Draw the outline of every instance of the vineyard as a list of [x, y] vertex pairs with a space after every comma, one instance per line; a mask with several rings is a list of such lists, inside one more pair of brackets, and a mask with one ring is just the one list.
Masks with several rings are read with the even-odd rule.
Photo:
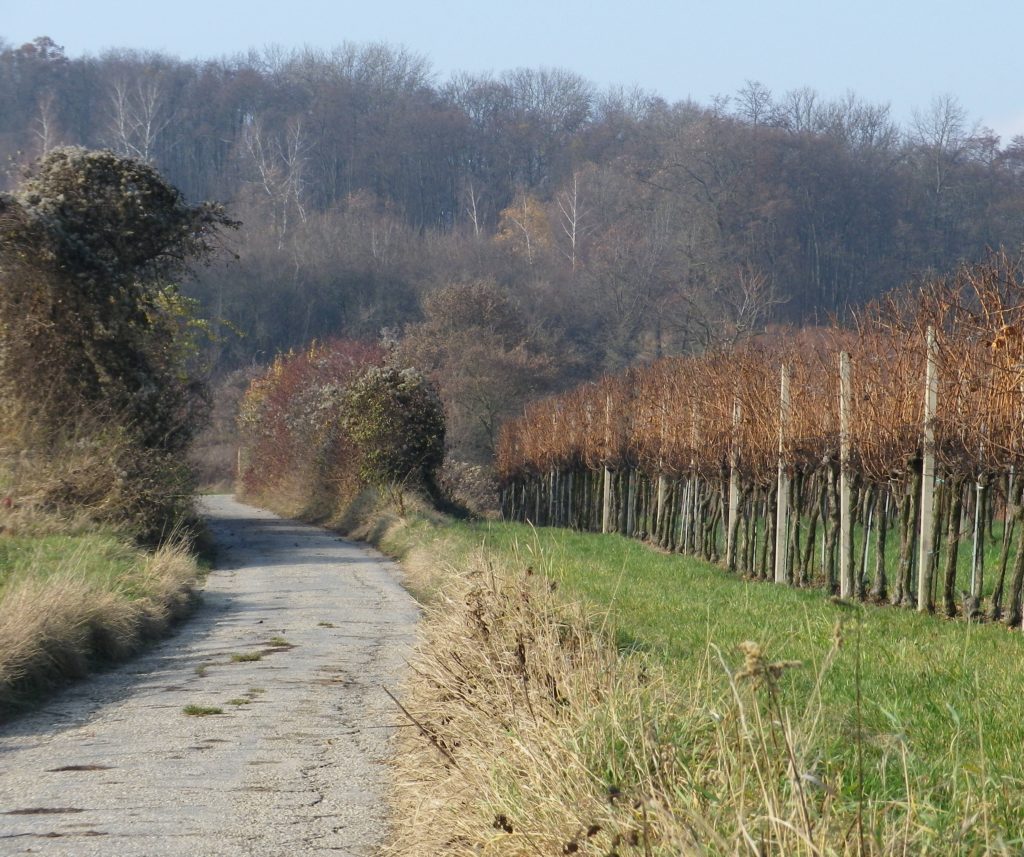
[[504, 515], [510, 519], [626, 535], [724, 565], [734, 573], [796, 586], [820, 586], [832, 594], [1020, 625], [1024, 564], [1024, 479], [1024, 277], [1020, 260], [994, 252], [985, 263], [892, 294], [862, 310], [848, 327], [806, 329], [699, 356], [664, 359], [539, 402], [504, 427], [498, 453]]

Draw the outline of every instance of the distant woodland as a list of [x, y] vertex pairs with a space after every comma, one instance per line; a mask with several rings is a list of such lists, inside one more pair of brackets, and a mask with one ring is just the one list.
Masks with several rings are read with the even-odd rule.
[[987, 247], [1019, 249], [1024, 239], [1024, 138], [1003, 141], [976, 125], [953, 97], [938, 97], [900, 127], [885, 105], [865, 103], [853, 95], [832, 102], [807, 89], [775, 94], [756, 82], [712, 104], [669, 103], [651, 92], [597, 88], [569, 70], [529, 69], [439, 79], [425, 57], [382, 44], [346, 45], [331, 51], [271, 49], [218, 60], [194, 61], [124, 49], [75, 59], [46, 37], [20, 47], [0, 42], [0, 182], [11, 188], [23, 166], [59, 144], [107, 148], [152, 164], [191, 201], [217, 200], [244, 225], [227, 245], [237, 261], [220, 261], [187, 287], [222, 333], [211, 357], [222, 370], [257, 362], [316, 338], [401, 339], [422, 364], [503, 356], [498, 386], [536, 392], [658, 356], [735, 342], [774, 323], [805, 323], [840, 315], [903, 282], [982, 257]]

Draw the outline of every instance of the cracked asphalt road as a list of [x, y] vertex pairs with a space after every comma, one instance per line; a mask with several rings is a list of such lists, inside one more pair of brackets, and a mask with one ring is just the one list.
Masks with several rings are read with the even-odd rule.
[[[390, 735], [402, 720], [382, 689], [399, 683], [419, 612], [410, 596], [400, 586], [394, 565], [375, 552], [318, 529], [290, 522], [222, 496], [203, 500], [220, 551], [218, 567], [207, 579], [201, 609], [178, 633], [135, 660], [71, 688], [38, 711], [0, 729], [0, 854], [148, 857], [167, 855], [281, 857], [322, 854], [372, 855], [387, 836], [386, 769]], [[222, 708], [223, 714], [190, 717], [182, 710], [189, 705]]]

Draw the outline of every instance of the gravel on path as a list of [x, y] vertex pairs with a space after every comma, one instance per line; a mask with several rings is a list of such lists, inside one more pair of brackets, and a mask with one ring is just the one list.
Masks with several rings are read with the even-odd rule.
[[[0, 729], [0, 855], [28, 854], [121, 857], [160, 857], [164, 855], [286, 857], [321, 854], [372, 855], [387, 836], [386, 769], [390, 736], [403, 722], [384, 690], [398, 684], [414, 635], [419, 610], [399, 584], [395, 565], [372, 550], [218, 495], [203, 502], [219, 551], [217, 569], [208, 576], [198, 612], [177, 634], [134, 660], [73, 687], [42, 708]], [[222, 710], [215, 714], [186, 714], [189, 706]]]

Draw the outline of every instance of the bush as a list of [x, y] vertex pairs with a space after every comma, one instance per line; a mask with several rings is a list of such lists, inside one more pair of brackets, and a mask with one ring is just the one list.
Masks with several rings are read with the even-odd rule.
[[351, 341], [336, 341], [315, 344], [302, 353], [279, 357], [263, 376], [254, 379], [242, 401], [239, 417], [242, 451], [241, 491], [286, 513], [323, 517], [342, 511], [367, 487], [385, 490], [393, 486], [423, 490], [434, 500], [438, 495], [436, 473], [444, 457], [444, 412], [430, 383], [417, 370], [385, 365], [385, 352], [377, 346]]
[[[9, 453], [7, 470], [19, 470], [16, 489], [33, 503], [61, 512], [78, 505], [104, 522], [137, 525], [145, 538], [175, 526], [191, 488], [182, 455], [206, 416], [209, 401], [191, 366], [203, 324], [194, 317], [194, 305], [180, 294], [175, 281], [214, 252], [217, 232], [235, 226], [215, 204], [190, 205], [152, 167], [108, 152], [60, 147], [38, 160], [14, 194], [0, 194], [0, 445]], [[11, 463], [10, 455], [30, 458], [35, 482]]]
[[436, 474], [443, 461], [445, 428], [443, 407], [434, 388], [418, 370], [398, 367], [370, 367], [351, 384], [344, 395], [342, 425], [359, 454], [359, 476], [364, 483], [380, 488], [395, 484], [423, 488], [434, 498], [438, 493]]

